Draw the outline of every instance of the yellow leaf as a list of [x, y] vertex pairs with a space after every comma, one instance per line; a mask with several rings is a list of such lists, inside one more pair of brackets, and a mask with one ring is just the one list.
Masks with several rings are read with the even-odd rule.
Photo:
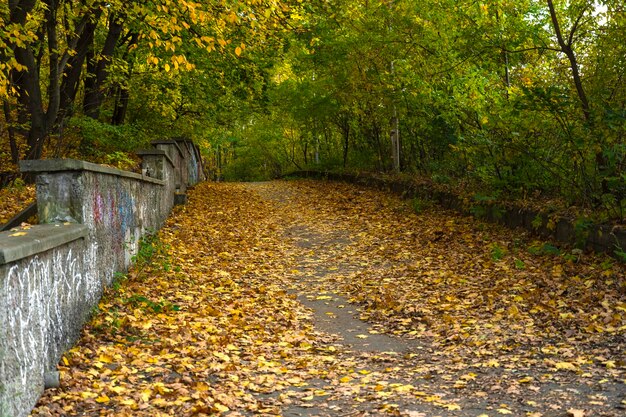
[[147, 402], [148, 402], [152, 394], [152, 392], [150, 389], [146, 389], [142, 391], [141, 392], [141, 397], [142, 401]]
[[110, 388], [111, 391], [117, 394], [120, 394], [126, 391], [126, 388], [119, 386], [115, 386]]
[[342, 377], [339, 381], [342, 383], [347, 383], [351, 381], [353, 379], [349, 376], [346, 376]]
[[230, 362], [231, 360], [231, 358], [227, 355], [221, 352], [216, 352], [218, 351], [214, 352], [213, 351], [213, 355], [225, 362]]
[[497, 409], [498, 413], [503, 414], [513, 414], [512, 411], [508, 410], [509, 409], [499, 408], [501, 409]]
[[229, 407], [228, 407], [224, 405], [219, 403], [215, 403], [213, 406], [216, 410], [223, 413], [228, 411], [230, 410]]
[[570, 370], [574, 371], [577, 369], [575, 365], [571, 363], [567, 362], [559, 362], [555, 364], [556, 369], [561, 370]]
[[170, 66], [169, 64], [165, 64], [164, 66], [164, 70], [167, 72], [171, 71], [170, 70]]
[[409, 384], [405, 385], [402, 385], [395, 387], [394, 388], [395, 391], [401, 393], [407, 393], [413, 390], [414, 390], [414, 386]]
[[454, 384], [454, 388], [460, 389], [461, 388], [465, 388], [467, 385], [467, 381], [457, 380]]
[[168, 405], [168, 402], [163, 398], [155, 398], [155, 399], [151, 401], [151, 405], [153, 405], [159, 407], [163, 407]]
[[18, 232], [11, 234], [8, 236], [13, 237], [17, 237], [27, 235], [27, 233], [25, 232]]
[[459, 378], [462, 380], [468, 381], [475, 380], [477, 375], [475, 373], [471, 372], [470, 373], [463, 375]]
[[235, 48], [235, 54], [238, 56], [240, 56], [242, 51], [241, 46], [240, 48], [239, 46]]
[[368, 335], [360, 334], [355, 336], [360, 339], [364, 339], [368, 338]]
[[328, 300], [332, 299], [332, 297], [327, 295], [321, 295], [314, 298], [317, 300]]
[[500, 364], [497, 360], [493, 359], [489, 361], [483, 366], [492, 367], [499, 367], [500, 365]]
[[99, 403], [108, 403], [110, 400], [109, 396], [103, 395], [96, 398], [95, 401]]
[[100, 354], [97, 360], [100, 362], [105, 363], [110, 363], [112, 362], [112, 358], [109, 356], [105, 354]]

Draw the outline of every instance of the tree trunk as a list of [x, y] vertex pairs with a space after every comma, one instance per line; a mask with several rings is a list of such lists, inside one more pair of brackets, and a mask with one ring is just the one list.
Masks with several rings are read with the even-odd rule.
[[59, 112], [60, 98], [60, 75], [59, 46], [57, 32], [57, 9], [58, 5], [56, 0], [46, 0], [47, 8], [46, 15], [47, 19], [46, 24], [46, 28], [48, 40], [48, 58], [49, 64], [48, 87], [48, 103], [46, 113], [46, 128], [53, 126]]
[[[17, 92], [18, 104], [18, 125], [30, 123], [30, 129], [23, 132], [27, 137], [27, 143], [28, 147], [27, 158], [32, 159], [40, 159], [43, 141], [46, 135], [46, 119], [43, 106], [38, 67], [32, 47], [20, 47], [16, 45], [11, 45], [17, 62], [25, 67], [26, 71], [12, 71], [10, 77]], [[24, 25], [28, 15], [36, 4], [36, 0], [25, 0], [19, 1], [15, 0], [9, 2], [10, 10], [10, 20], [12, 24]]]
[[87, 53], [88, 57], [87, 65], [88, 75], [85, 84], [85, 94], [83, 104], [83, 110], [86, 116], [96, 119], [99, 117], [101, 107], [104, 100], [104, 91], [103, 87], [108, 74], [108, 69], [114, 52], [122, 33], [123, 24], [122, 20], [113, 15], [109, 19], [109, 30], [102, 50], [99, 56], [96, 56], [92, 47]]
[[14, 72], [12, 77], [18, 94], [19, 106], [18, 111], [20, 114], [18, 121], [27, 121], [31, 124], [29, 130], [26, 132], [28, 149], [27, 154], [27, 159], [40, 159], [43, 146], [43, 141], [47, 133], [46, 118], [43, 108], [43, 103], [38, 72], [34, 56], [32, 50], [18, 47], [14, 51], [16, 61], [27, 68], [27, 71]]
[[567, 57], [569, 61], [573, 79], [577, 93], [582, 109], [585, 121], [589, 124], [592, 120], [591, 115], [591, 111], [587, 96], [583, 86], [577, 61], [577, 59], [572, 47], [572, 40], [578, 23], [582, 17], [582, 13], [572, 29], [568, 41], [564, 39], [552, 0], [547, 0], [547, 2], [550, 12], [551, 19], [558, 43], [562, 51]]
[[3, 108], [7, 130], [9, 138], [10, 149], [11, 155], [11, 159], [14, 164], [18, 164], [20, 155], [19, 153], [19, 149], [15, 135], [15, 129], [12, 123], [11, 107], [8, 101], [4, 99], [3, 104]]
[[117, 87], [116, 101], [113, 115], [111, 121], [113, 125], [121, 125], [124, 123], [128, 107], [129, 99], [129, 91], [127, 87], [121, 86]]
[[[576, 56], [572, 48], [573, 38], [579, 23], [583, 17], [586, 9], [583, 9], [577, 19], [570, 31], [567, 41], [564, 39], [552, 0], [546, 0], [550, 11], [551, 19], [558, 43], [562, 51], [567, 57], [569, 61], [573, 79], [582, 110], [585, 122], [589, 128], [593, 128], [593, 122], [592, 111], [585, 91], [582, 82]], [[610, 192], [607, 181], [603, 173], [607, 168], [608, 162], [606, 157], [601, 150], [595, 153], [596, 168], [602, 177], [602, 193], [606, 194]]]
[[349, 147], [350, 127], [348, 123], [346, 123], [346, 127], [343, 131], [343, 167], [345, 170], [347, 163]]
[[75, 54], [68, 59], [68, 64], [63, 72], [62, 83], [60, 89], [60, 109], [57, 123], [60, 124], [64, 118], [72, 115], [74, 111], [73, 107], [80, 83], [84, 63], [91, 45], [93, 44], [95, 31], [97, 27], [97, 23], [103, 11], [99, 8], [94, 10], [94, 14], [87, 19], [79, 36], [76, 42]]

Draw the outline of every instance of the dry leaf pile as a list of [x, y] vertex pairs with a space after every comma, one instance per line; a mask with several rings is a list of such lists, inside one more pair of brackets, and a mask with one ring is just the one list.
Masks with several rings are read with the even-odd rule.
[[[320, 415], [493, 416], [505, 414], [543, 416], [622, 415], [625, 409], [626, 286], [624, 266], [611, 259], [577, 252], [553, 254], [552, 246], [530, 240], [525, 235], [434, 208], [415, 215], [406, 203], [386, 193], [335, 183], [295, 181], [254, 184], [200, 184], [191, 194], [189, 204], [177, 209], [148, 251], [150, 263], [139, 259], [136, 267], [102, 299], [99, 309], [78, 343], [61, 361], [62, 387], [47, 391], [33, 415]], [[300, 301], [304, 298], [327, 304], [329, 321], [342, 310], [353, 309], [371, 325], [356, 337], [364, 346], [349, 345], [338, 336], [316, 330], [312, 313]], [[384, 334], [404, 349], [401, 353], [382, 351], [367, 341]], [[337, 334], [352, 332], [337, 320]]]
[[28, 186], [13, 186], [0, 189], [0, 225], [5, 223], [35, 200], [35, 189], [33, 185]]

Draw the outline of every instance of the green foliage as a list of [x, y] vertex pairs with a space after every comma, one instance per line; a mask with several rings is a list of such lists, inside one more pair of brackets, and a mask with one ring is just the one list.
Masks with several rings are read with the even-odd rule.
[[615, 245], [616, 249], [614, 250], [614, 254], [619, 261], [623, 263], [626, 263], [626, 252], [623, 248], [618, 245]]
[[[575, 87], [571, 69], [565, 66], [554, 42], [554, 27], [545, 2], [471, 4], [466, 1], [445, 7], [438, 3], [402, 0], [387, 4], [372, 2], [358, 7], [346, 0], [330, 8], [310, 5], [300, 23], [306, 35], [293, 35], [283, 58], [272, 68], [268, 84], [266, 121], [281, 119], [280, 141], [284, 144], [270, 150], [275, 157], [287, 155], [287, 164], [310, 168], [314, 153], [320, 157], [319, 165], [327, 169], [347, 168], [373, 170], [390, 169], [389, 134], [396, 127], [389, 121], [398, 118], [402, 141], [402, 165], [406, 171], [426, 173], [440, 183], [468, 182], [490, 194], [522, 197], [534, 192], [558, 196], [567, 201], [602, 207], [608, 218], [623, 218], [625, 197], [623, 136], [626, 131], [626, 114], [620, 108], [626, 94], [615, 72], [615, 67], [602, 45], [612, 45], [622, 50], [623, 22], [616, 18], [619, 8], [609, 6], [605, 14], [582, 11], [573, 4], [558, 4], [556, 11], [564, 31], [575, 30], [578, 65], [605, 73], [619, 93], [608, 100], [602, 85], [583, 79], [589, 107], [597, 106], [593, 122], [583, 116], [581, 90]], [[472, 209], [476, 216], [499, 216], [503, 212], [477, 199], [480, 204]], [[596, 31], [604, 18], [606, 32]], [[407, 43], [405, 33], [417, 34]], [[251, 143], [248, 138], [241, 137], [242, 143]]]
[[25, 189], [26, 185], [25, 181], [21, 178], [17, 177], [12, 182], [8, 188], [10, 190], [8, 191], [21, 192]]
[[504, 256], [505, 256], [507, 252], [506, 248], [503, 247], [496, 243], [491, 244], [491, 257], [494, 262], [502, 260]]
[[[598, 220], [623, 219], [626, 213], [626, 85], [623, 80], [626, 34], [622, 3], [614, 0], [602, 2], [603, 9], [584, 1], [556, 2], [553, 20], [546, 2], [531, 0], [512, 2], [484, 2], [423, 0], [306, 2], [286, 1], [278, 7], [272, 2], [193, 2], [182, 5], [168, 0], [164, 4], [149, 2], [112, 3], [105, 5], [91, 1], [54, 6], [56, 14], [32, 5], [27, 23], [5, 21], [6, 33], [16, 37], [39, 60], [33, 68], [18, 60], [8, 38], [1, 44], [7, 66], [0, 76], [0, 94], [18, 117], [2, 125], [35, 130], [35, 115], [55, 111], [61, 87], [48, 68], [60, 68], [65, 81], [71, 68], [85, 68], [70, 95], [78, 98], [59, 106], [58, 115], [47, 115], [39, 140], [62, 144], [65, 127], [80, 131], [80, 157], [125, 168], [133, 164], [125, 154], [147, 145], [151, 139], [184, 135], [201, 144], [213, 178], [256, 180], [273, 178], [291, 170], [311, 169], [387, 171], [392, 168], [391, 133], [399, 128], [401, 170], [431, 177], [437, 184], [467, 184], [486, 195], [522, 198], [531, 195], [549, 196], [596, 209]], [[84, 34], [83, 18], [93, 23], [95, 61], [88, 63], [70, 41]], [[31, 92], [21, 77], [9, 77], [9, 69], [40, 74], [41, 84]], [[474, 215], [499, 217], [502, 213], [488, 201], [477, 200]], [[114, 22], [120, 25], [121, 37], [111, 52], [104, 48]], [[558, 43], [556, 21], [574, 42]], [[59, 36], [37, 36], [43, 22]], [[30, 103], [31, 99], [45, 96], [49, 103]], [[48, 64], [61, 54], [57, 67]], [[91, 112], [89, 98], [97, 99]]]
[[529, 246], [528, 250], [531, 254], [536, 255], [550, 255], [557, 256], [561, 255], [561, 250], [553, 245], [548, 243], [542, 243], [544, 244], [538, 243], [540, 244], [534, 244]]
[[478, 204], [473, 204], [470, 208], [470, 213], [475, 217], [480, 219], [486, 217], [487, 213], [487, 209], [485, 206]]
[[591, 227], [594, 225], [594, 222], [586, 217], [583, 216], [577, 219], [574, 223], [574, 229], [576, 242], [575, 243], [576, 247], [583, 248], [586, 243], [589, 236]]
[[426, 210], [430, 209], [433, 205], [433, 201], [426, 199], [422, 197], [417, 197], [416, 195], [411, 201], [411, 206], [413, 210], [416, 214], [420, 214]]
[[119, 272], [115, 272], [113, 278], [112, 284], [111, 287], [114, 292], [118, 292], [121, 287], [124, 281], [128, 278], [126, 274]]
[[543, 226], [544, 222], [544, 218], [541, 214], [537, 214], [531, 223], [531, 224], [534, 229], [538, 229]]
[[149, 145], [150, 139], [142, 134], [143, 133], [132, 125], [124, 125], [116, 126], [88, 117], [78, 116], [71, 119], [70, 123], [70, 127], [78, 130], [82, 139], [80, 146], [80, 151], [82, 156], [100, 162], [106, 163], [124, 169], [137, 164], [128, 154]]
[[180, 306], [168, 302], [162, 301], [154, 301], [144, 296], [135, 294], [125, 299], [124, 303], [133, 307], [134, 308], [139, 308], [143, 310], [155, 313], [159, 313], [171, 311], [180, 311]]
[[137, 252], [131, 259], [137, 272], [137, 277], [139, 277], [146, 267], [161, 269], [168, 272], [171, 268], [171, 259], [169, 253], [169, 247], [162, 242], [156, 233], [147, 233], [140, 238]]

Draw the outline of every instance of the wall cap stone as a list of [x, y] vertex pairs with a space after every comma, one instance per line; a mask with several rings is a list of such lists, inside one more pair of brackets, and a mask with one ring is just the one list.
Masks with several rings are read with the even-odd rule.
[[20, 172], [51, 172], [74, 171], [88, 171], [105, 174], [136, 179], [161, 185], [165, 185], [164, 181], [144, 176], [140, 174], [100, 165], [84, 161], [72, 159], [50, 159], [48, 160], [24, 160], [19, 162]]
[[[88, 236], [88, 227], [85, 225], [72, 223], [68, 224], [58, 224], [34, 225], [27, 229], [21, 228], [12, 229], [12, 231], [0, 232], [0, 266], [12, 262], [52, 249], [56, 247]], [[25, 233], [23, 236], [19, 233]]]
[[145, 150], [140, 150], [134, 153], [141, 157], [146, 156], [164, 156], [170, 165], [170, 166], [175, 167], [173, 160], [170, 157], [167, 153], [167, 152], [161, 149], [143, 149]]
[[181, 158], [184, 157], [184, 154], [178, 143], [174, 140], [153, 140], [155, 141], [151, 141], [151, 145], [155, 146], [160, 144], [169, 145], [174, 145], [178, 151], [179, 154]]

